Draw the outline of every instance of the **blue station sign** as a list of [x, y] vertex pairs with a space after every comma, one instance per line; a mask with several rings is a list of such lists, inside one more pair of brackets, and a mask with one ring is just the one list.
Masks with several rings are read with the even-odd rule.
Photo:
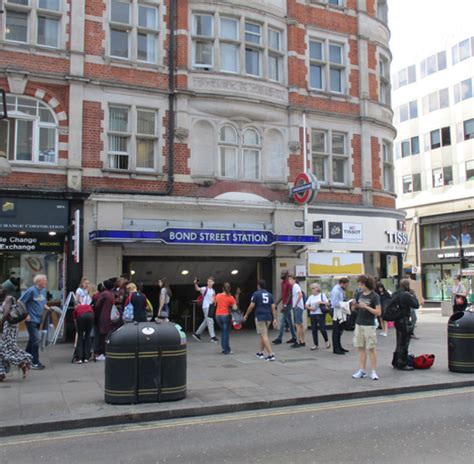
[[89, 240], [99, 242], [155, 242], [173, 245], [210, 245], [233, 246], [270, 246], [278, 243], [283, 244], [295, 245], [316, 243], [320, 241], [320, 237], [305, 235], [285, 235], [275, 234], [269, 231], [239, 230], [205, 229], [192, 229], [168, 228], [162, 231], [109, 230], [96, 230], [89, 233]]

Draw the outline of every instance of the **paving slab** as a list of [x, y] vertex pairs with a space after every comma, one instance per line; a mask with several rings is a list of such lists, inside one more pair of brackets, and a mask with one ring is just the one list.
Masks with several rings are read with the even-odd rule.
[[254, 357], [258, 347], [258, 337], [251, 329], [231, 334], [231, 344], [234, 354], [228, 356], [222, 355], [220, 345], [208, 341], [198, 342], [189, 337], [188, 354], [187, 397], [181, 401], [162, 403], [148, 403], [133, 405], [109, 405], [104, 402], [104, 362], [77, 365], [71, 364], [72, 348], [70, 344], [61, 344], [46, 348], [41, 354], [41, 360], [48, 367], [43, 371], [32, 371], [24, 381], [15, 369], [0, 386], [0, 436], [24, 433], [126, 423], [272, 407], [417, 391], [464, 386], [474, 386], [474, 374], [453, 373], [448, 370], [447, 351], [447, 319], [438, 312], [431, 311], [420, 314], [417, 332], [419, 339], [411, 342], [410, 351], [416, 354], [435, 353], [436, 363], [430, 370], [405, 372], [394, 370], [390, 364], [395, 343], [395, 331], [391, 329], [388, 337], [378, 337], [378, 382], [369, 379], [355, 380], [350, 376], [358, 364], [356, 351], [352, 347], [352, 332], [344, 332], [343, 345], [351, 351], [344, 356], [338, 356], [324, 348], [314, 351], [310, 350], [311, 333], [307, 332], [307, 348], [293, 349], [286, 344], [275, 346], [276, 362], [267, 362]]

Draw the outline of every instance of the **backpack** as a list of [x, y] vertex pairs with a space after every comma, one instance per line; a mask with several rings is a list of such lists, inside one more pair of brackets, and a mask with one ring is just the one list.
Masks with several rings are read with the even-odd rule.
[[412, 366], [416, 369], [427, 369], [431, 367], [434, 363], [435, 359], [435, 355], [433, 354], [422, 354], [422, 355], [414, 357], [413, 356], [412, 362]]
[[12, 297], [4, 302], [4, 309], [3, 320], [7, 321], [11, 324], [17, 324], [25, 320], [28, 316], [28, 312], [26, 307], [24, 303], [20, 300], [16, 300], [16, 299]]
[[387, 303], [385, 307], [382, 312], [382, 319], [389, 322], [393, 322], [399, 320], [403, 315], [402, 311], [399, 305], [397, 297], [392, 297]]
[[122, 318], [124, 322], [133, 322], [134, 316], [134, 307], [130, 300], [125, 306], [124, 309], [123, 313]]

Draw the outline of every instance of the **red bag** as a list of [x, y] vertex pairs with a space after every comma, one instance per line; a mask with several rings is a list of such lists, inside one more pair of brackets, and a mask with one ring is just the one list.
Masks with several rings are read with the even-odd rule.
[[418, 369], [427, 369], [431, 367], [434, 364], [435, 356], [434, 354], [422, 354], [424, 355], [417, 356], [413, 358], [413, 368]]
[[204, 293], [200, 293], [199, 297], [195, 300], [196, 305], [198, 306], [202, 306], [203, 302], [204, 299], [207, 293], [208, 289], [208, 287], [206, 287], [206, 289]]
[[466, 304], [466, 300], [465, 297], [460, 295], [455, 297], [455, 304], [459, 306], [462, 306]]

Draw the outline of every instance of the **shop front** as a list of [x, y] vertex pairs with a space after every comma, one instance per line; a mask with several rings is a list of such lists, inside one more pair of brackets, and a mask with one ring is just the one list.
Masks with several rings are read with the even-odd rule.
[[[461, 213], [420, 218], [420, 224], [421, 248], [420, 252], [423, 288], [423, 294], [426, 302], [437, 302], [450, 300], [452, 295], [453, 277], [468, 269], [474, 270], [474, 212], [467, 212]], [[467, 275], [463, 279], [464, 285], [469, 289], [469, 281]]]

